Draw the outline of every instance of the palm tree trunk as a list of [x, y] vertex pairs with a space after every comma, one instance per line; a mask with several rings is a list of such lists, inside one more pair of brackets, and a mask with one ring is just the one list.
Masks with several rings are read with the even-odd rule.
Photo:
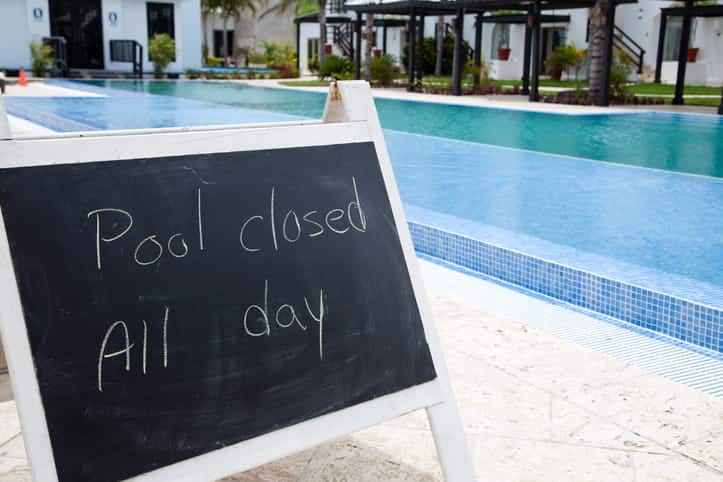
[[436, 27], [437, 32], [436, 49], [434, 76], [442, 76], [442, 60], [443, 50], [445, 23], [445, 16], [439, 16]]
[[365, 49], [365, 68], [364, 77], [369, 83], [371, 80], [371, 58], [374, 36], [373, 26], [374, 18], [374, 14], [366, 14], [366, 23], [365, 38], [366, 42]]
[[206, 59], [208, 52], [207, 33], [207, 29], [208, 11], [202, 11], [202, 36], [203, 34], [202, 49], [203, 62], [205, 65]]
[[601, 90], [609, 87], [602, 85], [604, 81], [604, 64], [607, 16], [606, 14], [609, 0], [597, 0], [590, 12], [590, 38], [588, 51], [589, 61], [589, 90], [591, 99], [594, 101], [599, 98]]
[[319, 54], [319, 63], [320, 67], [324, 62], [325, 58], [325, 48], [327, 40], [326, 8], [326, 0], [318, 0], [319, 10]]

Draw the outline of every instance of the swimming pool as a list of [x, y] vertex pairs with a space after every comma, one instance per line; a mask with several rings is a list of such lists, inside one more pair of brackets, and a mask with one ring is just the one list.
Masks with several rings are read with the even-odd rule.
[[[716, 117], [657, 114], [593, 115], [569, 116], [386, 100], [377, 100], [392, 161], [419, 251], [533, 291], [723, 352], [723, 215], [723, 181], [720, 177], [722, 160], [723, 124]], [[10, 112], [59, 130], [100, 129], [275, 121], [320, 116], [324, 96], [319, 94], [218, 83], [107, 81], [79, 86], [110, 97], [78, 98], [7, 98]], [[620, 152], [621, 139], [636, 137], [625, 157], [628, 164], [651, 165], [655, 155], [668, 156], [675, 161], [659, 164], [660, 171], [607, 162]], [[494, 129], [511, 130], [511, 125], [530, 127], [541, 139], [518, 132], [518, 140], [499, 134], [498, 146], [480, 144]], [[586, 132], [596, 126], [601, 131], [589, 147], [581, 138], [569, 140], [566, 132]], [[582, 156], [586, 148], [597, 161], [554, 155], [560, 150]], [[688, 175], [661, 168], [672, 166], [709, 175]], [[530, 142], [543, 142], [533, 146], [554, 154], [526, 151]], [[489, 126], [480, 133], [468, 125], [482, 123]], [[677, 130], [694, 137], [692, 146]], [[677, 132], [667, 143], [664, 133]]]
[[[383, 128], [407, 132], [612, 162], [674, 171], [723, 177], [723, 120], [716, 116], [686, 115], [655, 113], [576, 115], [567, 115], [430, 103], [410, 102], [387, 99], [375, 99]], [[198, 82], [150, 82], [102, 80], [90, 81], [93, 85], [190, 99], [237, 107], [317, 118], [321, 116], [325, 95], [319, 93], [279, 89], [252, 87], [241, 84]]]

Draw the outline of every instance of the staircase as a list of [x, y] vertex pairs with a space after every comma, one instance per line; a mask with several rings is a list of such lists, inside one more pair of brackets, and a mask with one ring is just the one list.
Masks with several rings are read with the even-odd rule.
[[331, 30], [332, 32], [332, 41], [342, 52], [344, 56], [353, 57], [353, 28], [351, 23], [345, 23], [343, 24], [333, 25]]
[[643, 74], [643, 69], [645, 50], [618, 26], [614, 26], [613, 41], [613, 45], [617, 48], [625, 52], [630, 56], [637, 68], [636, 70], [638, 74]]

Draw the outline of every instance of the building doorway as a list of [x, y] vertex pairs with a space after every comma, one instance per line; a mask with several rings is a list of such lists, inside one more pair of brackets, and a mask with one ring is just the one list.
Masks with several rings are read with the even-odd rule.
[[103, 37], [101, 5], [101, 0], [49, 0], [50, 22], [51, 35], [65, 37], [67, 44], [68, 66], [72, 68], [91, 69], [104, 69]]
[[566, 45], [567, 37], [567, 29], [563, 27], [548, 27], [542, 28], [542, 37], [541, 57], [540, 59], [542, 67], [547, 58], [555, 48]]
[[[214, 57], [220, 58], [225, 61], [224, 54], [223, 30], [214, 30], [214, 40], [213, 47]], [[228, 56], [234, 57], [234, 30], [227, 30], [226, 33], [227, 46], [228, 52]]]

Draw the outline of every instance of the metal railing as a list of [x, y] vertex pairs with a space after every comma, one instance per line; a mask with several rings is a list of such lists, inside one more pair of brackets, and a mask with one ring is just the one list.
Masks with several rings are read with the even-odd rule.
[[143, 76], [143, 48], [141, 44], [134, 40], [110, 40], [110, 60], [113, 62], [130, 62], [133, 66], [133, 74], [140, 78]]
[[613, 36], [614, 46], [630, 55], [637, 68], [637, 74], [643, 74], [643, 67], [645, 50], [626, 33], [622, 29], [617, 26], [614, 26], [614, 32]]
[[49, 46], [53, 49], [54, 65], [50, 72], [51, 76], [56, 76], [67, 77], [69, 69], [67, 55], [67, 42], [65, 38], [61, 36], [52, 36], [48, 37], [44, 37], [42, 40], [44, 44]]

